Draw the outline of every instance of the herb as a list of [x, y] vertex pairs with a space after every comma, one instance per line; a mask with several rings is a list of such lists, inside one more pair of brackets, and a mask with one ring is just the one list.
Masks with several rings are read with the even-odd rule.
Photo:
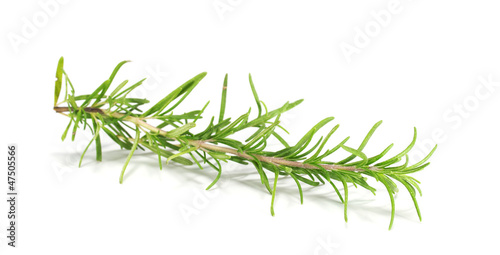
[[[286, 131], [280, 124], [280, 116], [303, 101], [287, 102], [280, 108], [268, 112], [264, 103], [259, 99], [251, 76], [249, 75], [250, 86], [258, 109], [257, 116], [252, 118], [250, 110], [234, 120], [225, 116], [228, 76], [223, 81], [219, 118], [212, 117], [209, 125], [201, 131], [194, 131], [197, 120], [203, 117], [203, 113], [209, 102], [201, 109], [181, 114], [174, 114], [174, 110], [187, 97], [207, 74], [200, 73], [171, 92], [161, 100], [144, 112], [139, 108], [150, 101], [146, 99], [129, 98], [128, 94], [143, 83], [144, 79], [127, 87], [128, 81], [124, 81], [110, 91], [115, 76], [119, 70], [127, 61], [120, 62], [108, 78], [90, 95], [75, 95], [74, 87], [63, 67], [62, 56], [57, 66], [55, 88], [55, 111], [68, 116], [70, 120], [62, 136], [63, 141], [72, 127], [72, 141], [79, 128], [88, 128], [94, 135], [81, 157], [80, 163], [91, 144], [95, 143], [97, 161], [102, 160], [101, 137], [103, 132], [122, 148], [130, 150], [119, 179], [121, 184], [128, 164], [137, 149], [154, 151], [158, 156], [159, 169], [162, 169], [162, 158], [166, 158], [167, 164], [171, 161], [185, 165], [196, 164], [201, 170], [203, 165], [208, 165], [218, 172], [217, 177], [206, 189], [213, 187], [219, 179], [223, 170], [221, 162], [233, 161], [245, 165], [250, 163], [254, 165], [263, 185], [271, 195], [271, 214], [274, 215], [274, 204], [278, 178], [291, 177], [297, 185], [301, 203], [303, 203], [303, 184], [314, 186], [325, 184], [331, 185], [344, 206], [344, 217], [347, 222], [348, 184], [366, 189], [375, 194], [375, 189], [367, 183], [367, 177], [371, 177], [385, 186], [389, 195], [392, 209], [389, 229], [393, 226], [395, 208], [394, 195], [398, 190], [396, 182], [401, 183], [408, 191], [412, 198], [420, 221], [421, 216], [416, 197], [417, 192], [421, 195], [419, 181], [408, 175], [425, 168], [436, 147], [421, 161], [410, 166], [408, 153], [415, 144], [417, 133], [415, 128], [413, 139], [406, 149], [385, 160], [380, 160], [392, 149], [393, 143], [376, 155], [369, 157], [362, 151], [381, 122], [377, 122], [370, 130], [360, 145], [356, 148], [347, 145], [348, 137], [332, 148], [327, 148], [326, 143], [340, 125], [334, 126], [325, 136], [313, 141], [314, 135], [335, 118], [329, 117], [322, 120], [314, 126], [295, 144], [289, 145], [280, 134], [282, 130]], [[337, 162], [328, 161], [327, 157], [340, 150], [348, 152], [350, 156]], [[266, 150], [269, 141], [272, 136], [283, 145], [283, 149], [276, 151]], [[233, 138], [233, 134], [249, 129], [255, 130], [244, 142]], [[65, 88], [64, 101], [57, 102], [64, 82]], [[268, 175], [274, 176], [274, 182], [269, 182]], [[343, 193], [338, 189], [336, 185], [342, 185]], [[160, 123], [153, 126], [152, 121]], [[395, 165], [403, 159], [404, 163]]]

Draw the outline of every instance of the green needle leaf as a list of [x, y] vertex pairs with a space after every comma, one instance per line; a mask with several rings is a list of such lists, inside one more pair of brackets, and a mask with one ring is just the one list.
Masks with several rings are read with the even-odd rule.
[[115, 95], [113, 99], [119, 98], [120, 96], [124, 95], [123, 99], [124, 98], [132, 91], [143, 83], [146, 79], [145, 77], [144, 79], [143, 79], [132, 85], [126, 89], [121, 92], [120, 92], [116, 95]]
[[379, 179], [383, 184], [386, 188], [388, 192], [390, 198], [391, 204], [391, 215], [389, 227], [389, 231], [392, 228], [394, 220], [395, 214], [395, 202], [393, 192], [394, 192], [392, 186], [388, 181], [392, 182], [387, 178], [383, 176], [379, 176]]
[[208, 161], [207, 162], [211, 167], [218, 171], [218, 173], [216, 177], [212, 183], [205, 189], [208, 190], [216, 184], [220, 178], [222, 172], [222, 168], [219, 161], [217, 160], [215, 160], [218, 165], [218, 167], [214, 166], [213, 164]]
[[323, 141], [320, 146], [317, 150], [316, 153], [307, 160], [304, 162], [310, 162], [315, 160], [322, 150], [326, 143], [334, 132], [339, 128], [339, 124], [336, 125], [336, 126], [332, 128]]
[[265, 136], [269, 136], [271, 132], [273, 132], [276, 126], [280, 123], [279, 120], [279, 114], [278, 116], [273, 124], [266, 128], [254, 137], [253, 137], [251, 141], [246, 144], [243, 148], [244, 150], [249, 148], [256, 142], [260, 139]]
[[199, 148], [193, 147], [191, 147], [187, 149], [186, 150], [173, 155], [167, 158], [167, 164], [172, 160], [187, 153], [189, 153], [198, 149]]
[[[96, 98], [96, 101], [99, 96], [97, 95], [102, 91], [108, 88], [110, 83], [109, 82], [111, 81], [107, 80], [106, 80], [91, 94], [90, 94], [84, 102], [85, 103], [82, 103], [81, 107], [85, 107], [89, 104], [92, 99]], [[97, 104], [97, 101], [96, 102]]]
[[[169, 158], [175, 154], [171, 152], [160, 148], [156, 146], [154, 147], [153, 147], [147, 143], [141, 142], [140, 142], [143, 146], [158, 154], [163, 157], [168, 158]], [[183, 165], [192, 165], [193, 163], [188, 159], [181, 157], [177, 156], [170, 159], [170, 160]]]
[[131, 62], [128, 60], [124, 60], [126, 61], [121, 61], [115, 68], [110, 76], [108, 80], [110, 81], [110, 85], [111, 84], [120, 68], [125, 64], [128, 62]]
[[[361, 152], [364, 148], [375, 131], [382, 123], [382, 121], [380, 121], [376, 123], [368, 133], [364, 139], [361, 144], [358, 148], [357, 151]], [[338, 162], [338, 164], [344, 164], [349, 162], [357, 156], [358, 155], [353, 154], [352, 155], [348, 157], [343, 160]]]
[[292, 172], [289, 173], [290, 175], [294, 180], [297, 186], [299, 191], [300, 199], [301, 204], [303, 204], [303, 193], [300, 182], [299, 181], [296, 175]]
[[175, 129], [168, 132], [167, 133], [167, 137], [174, 138], [179, 136], [185, 133], [191, 129], [197, 126], [196, 125], [195, 123], [188, 123], [180, 127]]
[[98, 161], [102, 161], [102, 149], [100, 135], [99, 130], [100, 132], [100, 126], [96, 120], [95, 118], [92, 119], [93, 123], [94, 129], [96, 133], [95, 139], [96, 147], [96, 160]]
[[201, 116], [204, 112], [207, 106], [209, 105], [210, 101], [207, 101], [207, 102], [204, 106], [199, 112], [197, 116], [193, 119], [193, 123], [195, 123]]
[[139, 126], [136, 126], [136, 137], [134, 141], [133, 145], [128, 156], [122, 169], [122, 170], [119, 181], [121, 185], [123, 182], [123, 177], [126, 169], [138, 145], [140, 137], [140, 131]]
[[272, 194], [272, 193], [267, 176], [264, 171], [262, 165], [261, 161], [258, 160], [255, 156], [251, 155], [254, 160], [250, 161], [253, 163], [259, 174], [261, 179], [261, 183], [264, 184], [269, 193]]
[[64, 141], [67, 135], [67, 133], [69, 129], [71, 126], [73, 119], [71, 118], [64, 132], [63, 133], [62, 138], [61, 136], [62, 141]]
[[108, 97], [109, 98], [111, 99], [112, 98], [128, 83], [128, 80], [126, 80], [124, 81], [117, 86]]
[[276, 156], [281, 157], [279, 156], [283, 156], [287, 154], [290, 155], [287, 157], [292, 157], [296, 155], [306, 148], [308, 143], [310, 142], [314, 134], [326, 124], [334, 119], [334, 117], [327, 117], [318, 123], [308, 132], [299, 140], [295, 146], [277, 152]]
[[274, 170], [275, 172], [275, 176], [274, 181], [272, 194], [271, 207], [271, 215], [273, 216], [275, 215], [274, 208], [274, 203], [276, 194], [276, 190], [277, 184], [279, 173], [278, 169], [273, 165]]
[[347, 212], [348, 204], [348, 188], [347, 183], [343, 176], [341, 175], [339, 175], [339, 177], [343, 185], [344, 193], [344, 199], [345, 199], [343, 203], [344, 203], [344, 217], [346, 223], [348, 220]]
[[418, 129], [414, 128], [414, 135], [412, 141], [408, 147], [400, 153], [389, 159], [385, 161], [379, 163], [374, 166], [378, 166], [383, 167], [389, 165], [391, 165], [390, 164], [392, 160], [400, 158], [405, 155], [412, 149], [416, 142], [417, 136], [417, 130]]
[[249, 74], [249, 80], [253, 95], [255, 99], [258, 109], [258, 117], [260, 117], [262, 112], [262, 107], [256, 90], [253, 82], [251, 74]]
[[[205, 77], [207, 73], [203, 72], [194, 77], [186, 82], [170, 93], [156, 104], [148, 110], [141, 115], [141, 117], [146, 117], [155, 113], [157, 114], [164, 110], [170, 103], [178, 97], [184, 94], [185, 93], [189, 94], [190, 91]], [[174, 106], [174, 107], [178, 105], [182, 100], [182, 99]], [[171, 110], [167, 110], [164, 114], [170, 111]]]
[[73, 128], [72, 136], [72, 140], [73, 142], [76, 136], [76, 132], [79, 126], [78, 123], [80, 123], [82, 115], [82, 110], [78, 110], [77, 114], [76, 119], [74, 122], [75, 124]]
[[99, 103], [101, 99], [102, 99], [109, 88], [116, 75], [119, 70], [125, 63], [129, 62], [131, 61], [122, 61], [117, 65], [108, 79], [106, 84], [103, 88], [100, 94], [97, 96], [95, 101], [93, 105], [95, 105]]
[[224, 120], [224, 116], [226, 105], [227, 90], [228, 80], [228, 74], [225, 75], [223, 86], [222, 89], [221, 103], [220, 108], [219, 121], [218, 121], [219, 123], [223, 121], [221, 120]]
[[[345, 150], [353, 155], [361, 158], [363, 160], [357, 165], [361, 166], [365, 166], [368, 161], [368, 159], [366, 155], [360, 151], [358, 150], [356, 150], [347, 146], [342, 145], [341, 147]], [[340, 162], [337, 164], [341, 164]]]
[[91, 144], [95, 141], [98, 136], [99, 136], [100, 127], [99, 125], [95, 128], [97, 128], [95, 132], [95, 134], [91, 140], [86, 147], [81, 156], [79, 163], [79, 167], [81, 167], [81, 164], [83, 160], [83, 158]]
[[[414, 170], [418, 167], [420, 166], [428, 160], [433, 154], [437, 148], [437, 145], [435, 145], [435, 146], [430, 152], [427, 156], [417, 163], [407, 168], [406, 170]], [[427, 164], [429, 164], [428, 162]]]
[[61, 57], [58, 62], [56, 73], [55, 90], [54, 96], [55, 94], [54, 101], [54, 106], [58, 105], [57, 104], [61, 89], [62, 85], [63, 66], [64, 62], [64, 58], [62, 57]]
[[237, 130], [237, 131], [245, 128], [258, 126], [273, 118], [279, 114], [281, 114], [293, 108], [303, 102], [303, 98], [292, 103], [286, 103], [280, 108], [272, 111], [265, 115], [259, 117], [249, 122], [245, 125], [239, 126]]
[[211, 151], [213, 152], [208, 152], [208, 154], [212, 156], [212, 157], [216, 159], [225, 161], [226, 163], [231, 157], [231, 156], [224, 153], [217, 152]]

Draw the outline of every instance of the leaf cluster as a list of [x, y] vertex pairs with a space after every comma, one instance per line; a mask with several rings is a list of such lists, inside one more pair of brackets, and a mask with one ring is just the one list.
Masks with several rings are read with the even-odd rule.
[[[254, 166], [264, 187], [271, 195], [271, 214], [274, 215], [274, 204], [278, 179], [288, 177], [294, 180], [297, 186], [301, 203], [303, 203], [303, 192], [302, 185], [319, 186], [325, 184], [331, 186], [339, 200], [344, 204], [344, 217], [347, 222], [348, 191], [350, 185], [363, 188], [375, 194], [376, 189], [366, 181], [371, 178], [383, 184], [389, 195], [392, 207], [389, 228], [391, 228], [394, 220], [395, 202], [394, 196], [398, 190], [397, 182], [404, 186], [412, 197], [417, 214], [421, 220], [420, 210], [416, 199], [417, 193], [421, 195], [419, 181], [409, 175], [427, 167], [436, 147], [420, 162], [410, 164], [408, 154], [416, 143], [417, 133], [415, 128], [412, 141], [404, 150], [392, 156], [388, 156], [394, 144], [389, 145], [378, 154], [371, 156], [366, 155], [363, 150], [376, 130], [382, 122], [378, 122], [370, 129], [361, 143], [356, 146], [348, 145], [349, 136], [334, 146], [326, 144], [339, 127], [338, 124], [330, 128], [327, 134], [318, 138], [318, 133], [335, 118], [331, 117], [323, 119], [315, 125], [294, 144], [290, 144], [282, 137], [289, 132], [279, 123], [281, 115], [299, 105], [302, 101], [287, 102], [277, 109], [268, 111], [267, 106], [259, 98], [251, 75], [249, 75], [249, 82], [258, 113], [251, 117], [251, 108], [236, 118], [226, 117], [225, 112], [228, 87], [228, 77], [226, 73], [222, 86], [222, 92], [219, 115], [211, 117], [209, 124], [204, 128], [195, 131], [196, 123], [201, 118], [210, 101], [200, 109], [180, 114], [173, 112], [202, 80], [207, 73], [200, 73], [172, 91], [154, 105], [144, 111], [140, 108], [150, 102], [146, 99], [131, 98], [127, 95], [143, 83], [144, 79], [128, 86], [128, 80], [123, 81], [110, 91], [111, 86], [118, 71], [127, 61], [120, 62], [105, 81], [92, 94], [76, 96], [74, 88], [63, 67], [64, 61], [61, 57], [56, 72], [55, 97], [55, 110], [59, 112], [66, 111], [70, 120], [62, 136], [63, 141], [71, 128], [73, 141], [78, 128], [89, 129], [94, 136], [81, 156], [80, 165], [91, 143], [96, 145], [96, 160], [102, 160], [101, 136], [102, 132], [122, 148], [130, 151], [120, 175], [121, 184], [126, 168], [136, 150], [148, 150], [157, 154], [159, 168], [162, 169], [162, 157], [167, 163], [171, 161], [185, 165], [196, 164], [201, 170], [205, 164], [217, 171], [215, 179], [208, 185], [207, 189], [213, 187], [221, 177], [223, 162], [231, 161], [245, 165], [250, 164]], [[350, 156], [335, 162], [328, 160], [335, 152], [346, 151]], [[235, 139], [235, 134], [244, 130], [252, 130], [251, 134], [244, 140]], [[278, 142], [283, 146], [281, 150], [268, 150], [268, 145]], [[63, 101], [57, 102], [64, 82], [66, 90]], [[275, 179], [271, 182], [268, 177], [269, 173]], [[64, 103], [67, 107], [58, 107]]]

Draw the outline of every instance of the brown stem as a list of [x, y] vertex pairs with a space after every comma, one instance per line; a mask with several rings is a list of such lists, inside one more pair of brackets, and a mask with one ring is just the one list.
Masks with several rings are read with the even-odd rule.
[[[318, 169], [318, 167], [314, 165], [300, 162], [292, 161], [277, 157], [271, 157], [259, 155], [251, 155], [244, 153], [239, 152], [235, 149], [224, 147], [219, 146], [212, 144], [206, 143], [205, 141], [195, 140], [191, 140], [190, 143], [195, 146], [213, 151], [214, 151], [232, 154], [249, 160], [254, 160], [254, 157], [260, 161], [276, 165], [282, 165], [292, 167], [302, 168], [309, 169]], [[330, 164], [321, 164], [319, 165], [327, 170], [341, 170], [359, 172], [366, 171], [363, 169], [361, 169], [354, 166], [345, 166]], [[369, 167], [369, 169], [374, 171], [379, 170], [377, 167]]]
[[[318, 167], [311, 164], [287, 160], [279, 157], [271, 157], [259, 155], [251, 155], [244, 152], [242, 153], [235, 149], [216, 145], [208, 143], [210, 140], [190, 140], [189, 143], [194, 146], [208, 150], [232, 154], [249, 160], [254, 160], [254, 157], [260, 161], [276, 165], [280, 165], [299, 168], [310, 169], [318, 169]], [[129, 121], [135, 124], [143, 127], [151, 131], [158, 133], [163, 136], [167, 136], [167, 131], [162, 130], [147, 123], [139, 117], [128, 116], [123, 119]], [[320, 166], [327, 170], [341, 170], [357, 172], [362, 172], [366, 170], [353, 166], [346, 166], [331, 164], [320, 164]], [[111, 112], [97, 108], [87, 107], [83, 111], [94, 113], [98, 113], [112, 117], [119, 118], [123, 117], [122, 113]], [[69, 107], [54, 107], [55, 112], [61, 113], [70, 111]], [[374, 171], [380, 170], [379, 168], [372, 166], [367, 169]]]
[[[93, 113], [99, 113], [103, 114], [104, 113], [102, 109], [91, 107], [86, 107], [82, 109], [86, 112]], [[70, 108], [68, 107], [54, 107], [53, 109], [58, 113], [69, 112], [70, 110]]]
[[[139, 125], [151, 131], [157, 132], [161, 135], [163, 136], [167, 136], [167, 132], [157, 128], [149, 124], [137, 117], [128, 116], [124, 118], [124, 120], [129, 121], [137, 125]], [[99, 108], [91, 107], [87, 107], [83, 108], [85, 112], [94, 113], [98, 113], [104, 115], [106, 115], [112, 117], [119, 118], [123, 117], [123, 114], [114, 112], [111, 112], [107, 110], [103, 110]], [[70, 111], [70, 107], [54, 107], [54, 109], [57, 113], [61, 113]]]

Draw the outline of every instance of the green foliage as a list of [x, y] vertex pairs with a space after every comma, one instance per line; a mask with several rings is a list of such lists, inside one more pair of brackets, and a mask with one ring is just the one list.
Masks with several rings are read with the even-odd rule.
[[[185, 83], [173, 91], [148, 110], [141, 115], [141, 117], [146, 117], [152, 114], [159, 115], [165, 115], [171, 111], [183, 101], [186, 97], [206, 75], [206, 72], [201, 73]], [[183, 94], [185, 95], [173, 106], [165, 112], [161, 113], [169, 104]]]
[[[55, 110], [69, 117], [69, 123], [63, 133], [62, 140], [66, 138], [68, 131], [73, 127], [71, 136], [73, 141], [78, 129], [89, 129], [93, 137], [83, 153], [80, 162], [80, 166], [86, 152], [93, 143], [96, 147], [96, 158], [99, 162], [102, 158], [101, 137], [102, 132], [122, 148], [130, 151], [125, 161], [119, 180], [123, 182], [125, 170], [137, 149], [153, 151], [157, 155], [159, 166], [162, 170], [162, 159], [185, 165], [196, 164], [201, 170], [205, 164], [217, 171], [215, 179], [206, 187], [209, 189], [216, 185], [222, 174], [222, 162], [232, 161], [241, 164], [252, 164], [256, 169], [264, 188], [271, 194], [271, 215], [275, 215], [274, 206], [279, 178], [290, 177], [296, 183], [302, 204], [304, 198], [302, 185], [320, 186], [328, 183], [332, 186], [336, 195], [344, 205], [344, 217], [347, 222], [348, 189], [350, 185], [363, 188], [375, 194], [376, 190], [366, 181], [371, 178], [381, 183], [388, 192], [391, 203], [391, 216], [389, 228], [393, 225], [395, 210], [394, 194], [399, 191], [396, 182], [403, 185], [410, 194], [420, 220], [421, 214], [416, 198], [417, 193], [421, 195], [418, 181], [409, 175], [423, 169], [429, 165], [428, 160], [437, 148], [435, 147], [424, 159], [410, 166], [408, 154], [416, 143], [417, 133], [415, 128], [412, 141], [407, 148], [391, 157], [384, 159], [394, 145], [392, 143], [378, 154], [370, 157], [362, 151], [383, 121], [375, 123], [359, 146], [347, 146], [348, 137], [326, 150], [328, 141], [338, 128], [338, 124], [332, 127], [325, 137], [316, 138], [316, 134], [333, 121], [333, 117], [325, 118], [315, 125], [292, 146], [282, 137], [281, 131], [288, 133], [280, 124], [281, 115], [292, 109], [303, 101], [286, 102], [282, 107], [269, 111], [266, 106], [259, 98], [251, 75], [249, 75], [250, 88], [258, 108], [257, 117], [251, 118], [251, 109], [234, 120], [225, 116], [226, 102], [228, 90], [228, 75], [224, 76], [219, 116], [213, 116], [208, 126], [195, 132], [197, 119], [202, 118], [209, 101], [201, 109], [179, 114], [173, 112], [201, 81], [206, 75], [205, 71], [197, 75], [169, 93], [165, 97], [145, 111], [140, 108], [150, 102], [146, 99], [127, 97], [132, 91], [142, 84], [143, 79], [126, 88], [128, 80], [123, 81], [110, 91], [115, 75], [127, 61], [120, 62], [108, 78], [90, 94], [76, 96], [74, 88], [63, 67], [63, 57], [57, 65], [55, 89]], [[325, 159], [340, 150], [346, 151], [350, 155], [336, 163]], [[234, 138], [234, 134], [244, 130], [253, 130], [252, 134], [242, 142]], [[284, 147], [273, 152], [267, 149], [269, 144], [278, 142]], [[64, 100], [57, 102], [64, 80], [66, 89]], [[267, 175], [269, 172], [274, 176], [271, 183]], [[343, 192], [336, 187], [341, 183]], [[58, 106], [65, 103], [66, 107]], [[404, 158], [404, 163], [399, 163]]]

